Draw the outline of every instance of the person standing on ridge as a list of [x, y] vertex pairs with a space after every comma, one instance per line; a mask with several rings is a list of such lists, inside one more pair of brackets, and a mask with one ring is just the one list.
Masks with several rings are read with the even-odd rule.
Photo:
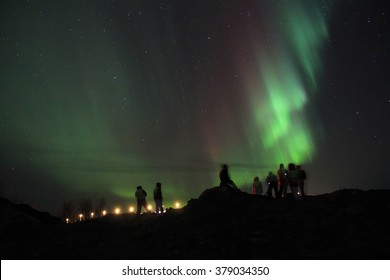
[[304, 184], [304, 180], [308, 179], [307, 178], [307, 176], [305, 170], [302, 169], [301, 165], [297, 165], [296, 168], [298, 175], [298, 186], [300, 190], [301, 196], [304, 197], [305, 195]]
[[255, 179], [254, 180], [252, 186], [252, 194], [257, 195], [262, 195], [263, 193], [263, 187], [261, 182], [258, 176], [257, 176], [253, 178]]
[[300, 199], [300, 197], [298, 185], [298, 175], [295, 164], [291, 163], [289, 163], [288, 168], [288, 183], [289, 185], [294, 199]]
[[156, 214], [163, 213], [163, 202], [162, 204], [163, 197], [162, 199], [161, 183], [159, 182], [157, 182], [154, 191], [154, 197], [156, 208]]
[[284, 164], [282, 163], [281, 163], [278, 171], [277, 172], [278, 179], [279, 183], [279, 197], [284, 197], [284, 199], [287, 195], [288, 179], [288, 171], [284, 168]]
[[278, 185], [277, 176], [270, 171], [266, 179], [266, 183], [268, 184], [268, 189], [266, 193], [266, 196], [272, 198], [272, 190], [274, 190], [275, 198], [279, 197], [278, 196], [277, 185]]

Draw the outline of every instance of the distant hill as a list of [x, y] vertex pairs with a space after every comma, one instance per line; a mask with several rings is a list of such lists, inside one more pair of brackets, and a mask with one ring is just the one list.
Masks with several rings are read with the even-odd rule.
[[169, 209], [164, 215], [144, 214], [139, 217], [132, 214], [110, 215], [103, 218], [72, 224], [65, 224], [48, 214], [37, 211], [26, 205], [16, 205], [4, 200], [0, 200], [0, 259], [390, 259], [390, 190], [375, 190], [367, 191], [348, 189], [317, 196], [311, 196], [299, 201], [291, 199], [270, 199], [245, 193], [231, 189], [223, 191], [219, 188], [207, 189], [198, 199], [191, 199], [183, 209]]
[[4, 198], [0, 198], [0, 209], [1, 215], [0, 213], [1, 222], [16, 220], [29, 220], [31, 221], [35, 219], [37, 223], [38, 222], [44, 224], [57, 224], [61, 223], [61, 220], [57, 218], [52, 216], [48, 213], [39, 211], [34, 209], [30, 206], [26, 204], [15, 204]]

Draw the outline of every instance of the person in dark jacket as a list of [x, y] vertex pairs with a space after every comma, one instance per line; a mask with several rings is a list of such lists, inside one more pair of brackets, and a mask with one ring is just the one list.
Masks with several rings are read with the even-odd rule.
[[285, 169], [284, 164], [281, 163], [278, 171], [277, 172], [279, 187], [278, 197], [287, 197], [288, 178], [288, 171]]
[[270, 171], [266, 179], [266, 183], [268, 184], [268, 189], [266, 193], [266, 196], [272, 198], [272, 190], [274, 190], [275, 198], [278, 198], [279, 196], [277, 188], [278, 184], [278, 181], [277, 176]]
[[137, 186], [137, 190], [135, 193], [135, 194], [137, 201], [137, 215], [139, 215], [141, 214], [141, 210], [142, 206], [144, 207], [146, 211], [148, 211], [147, 207], [146, 198], [147, 194], [145, 190], [142, 189], [142, 186]]
[[154, 197], [156, 208], [155, 207], [156, 211], [157, 214], [162, 213], [163, 213], [163, 202], [162, 204], [163, 197], [162, 199], [161, 183], [159, 182], [157, 182], [154, 191]]
[[296, 168], [296, 169], [298, 173], [298, 186], [300, 190], [301, 196], [303, 197], [305, 196], [304, 183], [304, 182], [307, 178], [307, 176], [305, 170], [302, 169], [301, 165], [297, 165]]
[[289, 185], [294, 199], [300, 199], [300, 195], [298, 185], [298, 172], [297, 172], [295, 164], [291, 163], [288, 166], [288, 183]]

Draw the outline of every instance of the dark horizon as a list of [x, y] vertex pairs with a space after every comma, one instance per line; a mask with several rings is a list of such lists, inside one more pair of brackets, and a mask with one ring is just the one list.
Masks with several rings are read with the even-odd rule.
[[370, 191], [343, 190], [322, 196], [307, 197], [298, 201], [292, 198], [276, 199], [241, 193], [232, 188], [215, 188], [206, 192], [197, 201], [191, 201], [185, 209], [169, 209], [166, 214], [124, 215], [108, 215], [102, 218], [81, 222], [66, 224], [58, 219], [44, 213], [39, 213], [24, 206], [15, 206], [0, 199], [1, 209], [8, 214], [3, 216], [0, 249], [1, 259], [64, 260], [159, 260], [229, 260], [376, 260], [387, 259], [390, 255], [389, 224], [388, 219], [383, 219], [383, 214], [389, 211], [388, 203], [390, 196], [390, 190]]

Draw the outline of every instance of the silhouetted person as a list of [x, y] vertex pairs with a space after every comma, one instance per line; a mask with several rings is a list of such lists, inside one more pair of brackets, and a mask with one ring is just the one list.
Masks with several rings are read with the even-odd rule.
[[261, 182], [258, 176], [257, 176], [253, 178], [255, 179], [254, 180], [252, 186], [252, 194], [258, 195], [262, 195], [263, 193], [263, 187]]
[[298, 175], [298, 186], [300, 190], [302, 196], [305, 196], [304, 183], [304, 182], [307, 178], [307, 176], [305, 170], [302, 169], [301, 165], [297, 165], [296, 168]]
[[161, 183], [157, 182], [159, 183], [156, 183], [156, 186], [154, 190], [154, 198], [156, 206], [156, 213], [163, 213], [163, 204], [162, 199], [163, 201], [161, 187]]
[[148, 211], [147, 207], [146, 198], [147, 194], [145, 190], [142, 189], [142, 186], [137, 186], [137, 190], [135, 193], [135, 194], [137, 201], [137, 215], [139, 215], [141, 214], [141, 210], [142, 206]]
[[231, 179], [229, 175], [228, 168], [229, 167], [225, 164], [223, 164], [221, 170], [219, 174], [220, 182], [220, 187], [224, 188], [228, 187], [237, 188], [237, 187], [233, 181]]
[[279, 185], [279, 197], [285, 197], [287, 196], [288, 178], [288, 171], [284, 168], [284, 164], [281, 163], [278, 171], [277, 172], [278, 179]]
[[277, 177], [277, 176], [271, 172], [270, 171], [266, 179], [266, 183], [268, 184], [268, 189], [265, 196], [273, 198], [272, 197], [272, 190], [274, 190], [275, 198], [279, 197], [279, 195], [277, 189], [278, 184]]
[[288, 168], [288, 183], [289, 185], [294, 199], [300, 199], [298, 184], [298, 174], [294, 163], [289, 163]]

